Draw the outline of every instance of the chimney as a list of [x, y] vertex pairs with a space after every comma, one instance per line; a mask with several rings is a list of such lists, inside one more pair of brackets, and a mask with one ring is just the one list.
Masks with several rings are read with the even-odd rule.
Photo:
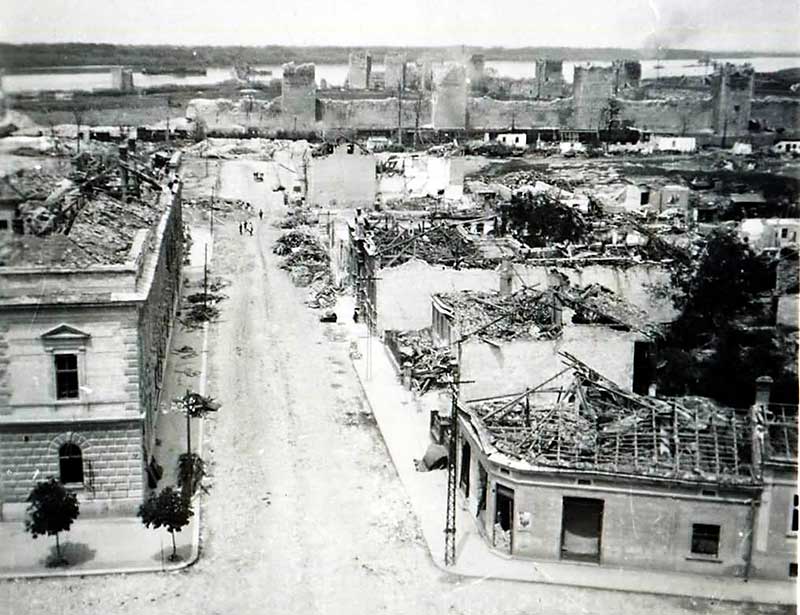
[[768, 376], [761, 376], [756, 381], [755, 401], [750, 410], [752, 461], [753, 470], [757, 475], [761, 475], [761, 470], [764, 446], [764, 436], [766, 432], [766, 416], [769, 406], [773, 379]]
[[504, 258], [499, 269], [499, 292], [502, 297], [507, 297], [512, 294], [513, 278], [513, 270], [507, 259]]

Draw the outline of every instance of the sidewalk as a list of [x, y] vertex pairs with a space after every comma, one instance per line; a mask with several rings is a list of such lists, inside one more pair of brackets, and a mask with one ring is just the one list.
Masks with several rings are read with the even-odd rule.
[[541, 562], [504, 557], [491, 550], [480, 534], [476, 524], [463, 508], [463, 500], [459, 494], [456, 535], [456, 564], [447, 568], [444, 564], [444, 527], [446, 516], [446, 473], [442, 471], [417, 472], [412, 461], [422, 457], [431, 439], [428, 430], [428, 408], [421, 408], [414, 395], [403, 387], [382, 343], [375, 337], [368, 337], [366, 326], [352, 323], [352, 298], [346, 297], [337, 308], [339, 322], [349, 330], [351, 339], [356, 340], [361, 357], [353, 360], [353, 364], [399, 476], [417, 516], [433, 561], [439, 567], [448, 572], [471, 577], [492, 578], [664, 595], [683, 596], [729, 601], [780, 604], [796, 604], [795, 585], [788, 582], [711, 577], [690, 574], [607, 568], [593, 565], [556, 562]]
[[[192, 565], [199, 557], [200, 505], [196, 495], [193, 506], [194, 514], [188, 526], [174, 535], [180, 560], [171, 563], [168, 558], [172, 552], [171, 537], [166, 529], [146, 529], [138, 517], [78, 517], [71, 530], [60, 535], [62, 553], [70, 563], [68, 567], [48, 568], [45, 563], [55, 552], [55, 537], [41, 536], [35, 540], [24, 529], [24, 521], [0, 522], [0, 578], [71, 576], [177, 570]], [[176, 484], [177, 457], [186, 451], [186, 420], [183, 414], [168, 411], [171, 399], [179, 397], [189, 388], [205, 394], [208, 327], [188, 331], [176, 322], [170, 344], [161, 399], [162, 412], [157, 423], [154, 455], [165, 471], [157, 489]], [[195, 236], [189, 264], [183, 268], [183, 274], [193, 285], [202, 280], [204, 243], [211, 238], [204, 226]], [[192, 449], [197, 452], [202, 444], [203, 431], [202, 420], [195, 418], [192, 422]], [[181, 355], [174, 352], [186, 346], [192, 347], [194, 354]], [[184, 287], [183, 294], [196, 292], [196, 288]]]

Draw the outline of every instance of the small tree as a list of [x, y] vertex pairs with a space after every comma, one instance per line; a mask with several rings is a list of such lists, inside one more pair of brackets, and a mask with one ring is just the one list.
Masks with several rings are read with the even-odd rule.
[[175, 531], [180, 532], [182, 528], [186, 526], [193, 515], [189, 499], [183, 498], [180, 493], [171, 487], [166, 487], [158, 494], [152, 493], [146, 501], [141, 505], [137, 514], [141, 518], [144, 525], [156, 529], [164, 527], [171, 533], [173, 550], [169, 558], [171, 562], [178, 559], [175, 537]]
[[59, 533], [68, 530], [79, 514], [79, 507], [76, 495], [68, 491], [61, 482], [51, 477], [49, 480], [37, 483], [28, 496], [27, 500], [30, 504], [27, 510], [28, 516], [25, 522], [25, 529], [32, 534], [34, 539], [41, 535], [51, 535], [56, 537], [56, 561], [52, 564], [59, 565], [69, 563], [61, 556]]
[[185, 499], [189, 499], [196, 491], [202, 479], [206, 474], [205, 469], [205, 463], [201, 457], [194, 453], [188, 454], [184, 453], [179, 456], [178, 467], [178, 484], [181, 488], [182, 494]]

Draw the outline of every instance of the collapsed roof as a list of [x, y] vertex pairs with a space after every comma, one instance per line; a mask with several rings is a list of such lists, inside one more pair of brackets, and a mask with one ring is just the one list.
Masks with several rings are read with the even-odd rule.
[[[17, 208], [17, 218], [25, 233], [7, 236], [0, 247], [0, 266], [22, 266], [83, 267], [126, 263], [138, 231], [152, 228], [158, 224], [164, 206], [159, 197], [162, 185], [143, 163], [138, 163], [133, 156], [124, 162], [82, 154], [73, 160], [73, 168], [65, 178], [30, 170], [4, 180], [10, 191], [20, 196]], [[137, 179], [129, 187], [130, 193], [139, 192], [135, 196], [126, 194], [122, 191], [121, 168], [126, 170], [129, 177]]]
[[559, 336], [562, 326], [554, 316], [554, 309], [565, 306], [574, 311], [572, 324], [604, 324], [638, 332], [650, 337], [658, 335], [659, 329], [644, 312], [633, 306], [612, 291], [597, 284], [581, 287], [569, 285], [569, 281], [561, 279], [561, 286], [540, 290], [526, 286], [516, 292], [506, 295], [495, 292], [469, 290], [434, 294], [434, 299], [441, 310], [452, 317], [459, 327], [462, 336], [478, 333], [481, 338], [507, 341], [526, 337], [536, 339], [553, 339]]
[[[750, 411], [723, 407], [706, 398], [690, 397], [663, 399], [638, 395], [624, 390], [570, 355], [564, 353], [565, 372], [572, 372], [573, 380], [566, 388], [545, 388], [555, 377], [516, 396], [477, 401], [461, 407], [462, 415], [473, 428], [485, 450], [498, 452], [537, 468], [555, 468], [694, 482], [745, 485], [759, 484], [760, 472], [752, 460]], [[793, 418], [767, 418], [767, 450], [797, 459], [797, 419], [796, 410]]]

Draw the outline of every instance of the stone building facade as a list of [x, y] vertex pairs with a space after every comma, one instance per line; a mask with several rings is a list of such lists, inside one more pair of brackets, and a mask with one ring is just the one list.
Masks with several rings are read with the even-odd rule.
[[712, 128], [715, 135], [732, 136], [747, 134], [751, 113], [752, 101], [754, 92], [755, 74], [753, 68], [748, 65], [738, 66], [727, 63], [718, 67], [711, 80], [713, 108], [712, 117]]
[[129, 251], [121, 262], [79, 268], [52, 264], [0, 267], [0, 468], [0, 519], [10, 519], [24, 516], [26, 496], [37, 482], [53, 475], [78, 494], [82, 514], [133, 514], [147, 490], [146, 468], [152, 457], [157, 416], [169, 339], [180, 295], [183, 232], [179, 189], [165, 189], [158, 195], [160, 215], [154, 227], [137, 230]]
[[536, 99], [551, 99], [561, 97], [563, 93], [564, 83], [563, 72], [563, 62], [559, 60], [540, 59], [536, 61], [536, 70], [535, 74], [536, 90]]
[[369, 89], [371, 84], [372, 58], [368, 50], [356, 50], [349, 53], [349, 62], [347, 80], [347, 86], [351, 89]]
[[406, 58], [405, 54], [400, 53], [398, 54], [386, 54], [384, 61], [384, 88], [389, 91], [396, 92], [398, 88], [403, 89], [407, 88], [406, 79]]
[[467, 94], [466, 73], [464, 66], [456, 63], [450, 63], [445, 66], [435, 79], [431, 104], [432, 112], [431, 123], [435, 129], [462, 129], [466, 127]]
[[316, 119], [316, 95], [315, 64], [296, 65], [292, 62], [283, 66], [281, 101], [282, 117], [285, 127], [291, 129], [306, 129], [314, 126]]

